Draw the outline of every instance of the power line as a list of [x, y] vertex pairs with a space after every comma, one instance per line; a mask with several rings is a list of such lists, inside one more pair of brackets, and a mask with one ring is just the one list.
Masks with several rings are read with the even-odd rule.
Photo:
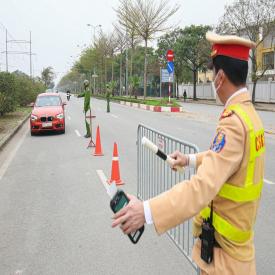
[[[33, 68], [31, 67], [33, 66], [32, 61], [32, 56], [35, 55], [32, 51], [32, 42], [31, 31], [30, 34], [29, 40], [23, 40], [15, 39], [8, 31], [7, 27], [1, 22], [0, 23], [0, 28], [1, 26], [3, 30], [4, 29], [6, 35], [5, 51], [0, 52], [3, 53], [6, 55], [6, 71], [8, 71], [8, 68], [11, 67], [8, 61], [8, 57], [9, 55], [13, 55], [17, 56], [18, 55], [22, 57], [25, 55], [29, 56], [29, 63], [30, 77], [32, 77]], [[19, 51], [17, 50], [12, 51], [8, 49], [8, 45], [10, 45], [12, 49], [15, 44], [18, 49], [19, 46], [20, 50]], [[22, 45], [29, 45], [29, 50], [26, 50], [26, 47], [22, 47]]]

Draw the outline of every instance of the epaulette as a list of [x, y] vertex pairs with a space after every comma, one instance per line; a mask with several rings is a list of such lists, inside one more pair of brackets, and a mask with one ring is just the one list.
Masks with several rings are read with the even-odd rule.
[[229, 117], [233, 115], [233, 111], [228, 109], [225, 109], [221, 115], [220, 118], [220, 120], [224, 118]]

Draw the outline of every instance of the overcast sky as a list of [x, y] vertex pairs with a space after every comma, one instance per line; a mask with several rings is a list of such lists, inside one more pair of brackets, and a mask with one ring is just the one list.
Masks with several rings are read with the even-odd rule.
[[[101, 24], [104, 31], [111, 31], [112, 27], [112, 23], [116, 21], [116, 15], [113, 9], [118, 6], [119, 0], [52, 0], [1, 0], [0, 15], [0, 52], [5, 51], [5, 26], [8, 30], [8, 39], [25, 40], [29, 40], [29, 31], [32, 31], [32, 45], [33, 51], [36, 55], [33, 58], [33, 67], [34, 75], [40, 75], [42, 69], [48, 66], [52, 66], [57, 75], [56, 82], [68, 71], [79, 54], [82, 48], [91, 43], [92, 35], [91, 28], [87, 27], [87, 23], [94, 25]], [[208, 24], [212, 25], [216, 24], [224, 11], [224, 6], [233, 2], [233, 0], [169, 0], [171, 6], [177, 3], [182, 7], [170, 21], [171, 25], [177, 23], [181, 27], [192, 24]], [[21, 70], [29, 74], [29, 57], [25, 55], [9, 55], [9, 70], [13, 71], [17, 69]], [[28, 51], [28, 44], [20, 44], [8, 43], [8, 50], [19, 51]], [[6, 63], [5, 58], [5, 54], [1, 52], [0, 61], [0, 69], [5, 70]]]

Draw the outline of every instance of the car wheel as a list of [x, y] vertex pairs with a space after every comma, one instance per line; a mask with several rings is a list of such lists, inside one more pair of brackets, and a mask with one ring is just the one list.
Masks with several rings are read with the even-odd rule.
[[35, 134], [32, 130], [31, 132], [30, 130], [31, 136], [35, 136]]

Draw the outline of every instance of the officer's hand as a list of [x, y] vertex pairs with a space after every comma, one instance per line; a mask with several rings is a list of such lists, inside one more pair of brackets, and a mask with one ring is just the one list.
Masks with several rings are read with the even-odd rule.
[[173, 160], [174, 158], [174, 163], [172, 167], [173, 170], [177, 170], [176, 167], [177, 166], [179, 166], [184, 167], [188, 165], [188, 161], [189, 159], [187, 155], [185, 155], [178, 151], [177, 151], [173, 152], [173, 153], [169, 155]]
[[114, 222], [113, 220], [112, 226], [113, 228], [119, 225], [124, 234], [129, 234], [136, 231], [144, 225], [145, 221], [143, 202], [139, 200], [134, 196], [130, 195], [127, 194], [128, 197], [130, 201], [128, 205], [123, 208], [113, 216]]

